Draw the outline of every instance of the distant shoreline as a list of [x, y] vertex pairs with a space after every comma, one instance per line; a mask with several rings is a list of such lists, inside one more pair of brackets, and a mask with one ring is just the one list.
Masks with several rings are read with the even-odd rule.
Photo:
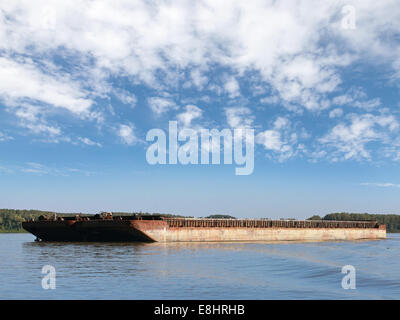
[[[32, 219], [37, 219], [39, 216], [44, 215], [51, 217], [55, 215], [62, 217], [79, 215], [86, 216], [91, 214], [83, 213], [60, 213], [48, 211], [34, 210], [2, 209], [0, 209], [0, 233], [27, 233], [22, 227], [21, 222]], [[400, 215], [396, 214], [380, 214], [358, 213], [350, 213], [343, 212], [339, 213], [331, 213], [324, 216], [314, 215], [305, 220], [321, 220], [352, 221], [375, 220], [380, 224], [385, 224], [387, 229], [387, 233], [400, 233]], [[172, 214], [149, 213], [145, 212], [112, 212], [114, 216], [123, 215], [132, 215], [136, 214], [145, 215], [160, 215], [172, 217], [185, 217], [184, 215]], [[216, 214], [208, 216], [208, 218], [231, 218], [235, 219], [235, 217], [224, 214]], [[301, 219], [292, 219], [296, 221]]]

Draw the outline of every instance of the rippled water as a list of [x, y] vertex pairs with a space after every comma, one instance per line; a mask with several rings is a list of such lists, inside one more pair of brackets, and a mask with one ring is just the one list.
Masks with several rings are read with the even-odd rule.
[[[400, 299], [400, 235], [390, 233], [387, 240], [340, 242], [240, 243], [188, 243], [154, 244], [80, 243], [37, 243], [31, 234], [0, 234], [0, 299], [7, 299]], [[44, 290], [41, 285], [42, 275], [41, 270], [44, 265], [53, 265], [56, 269], [56, 290]], [[343, 275], [340, 268], [345, 265], [353, 265], [356, 269], [356, 290], [344, 290], [341, 286]]]

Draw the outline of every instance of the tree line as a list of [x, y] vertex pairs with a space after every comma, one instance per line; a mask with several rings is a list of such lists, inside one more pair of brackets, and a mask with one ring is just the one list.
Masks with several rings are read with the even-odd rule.
[[325, 220], [348, 221], [376, 221], [380, 224], [385, 224], [387, 229], [387, 233], [400, 233], [400, 215], [394, 214], [379, 214], [357, 213], [352, 213], [343, 212], [339, 213], [332, 213], [328, 214], [323, 217], [316, 215], [312, 216], [307, 220]]
[[[31, 210], [0, 209], [0, 232], [26, 232], [22, 227], [22, 222], [33, 218], [36, 219], [41, 215], [45, 215], [51, 217], [55, 214], [61, 217], [74, 216], [78, 214], [85, 215], [89, 214], [77, 213], [59, 213], [51, 211]], [[372, 220], [376, 221], [380, 224], [385, 224], [387, 228], [387, 233], [400, 233], [400, 215], [392, 214], [379, 214], [357, 213], [349, 213], [344, 212], [340, 213], [334, 213], [328, 214], [322, 217], [318, 215], [311, 216], [308, 220], [325, 220], [348, 221], [359, 221]], [[136, 214], [141, 215], [160, 215], [170, 217], [190, 217], [186, 216], [173, 214], [166, 214], [142, 212], [112, 212], [114, 216], [125, 215], [132, 215]], [[234, 219], [236, 218], [225, 214], [214, 214], [205, 218], [229, 218]]]
[[4, 209], [0, 209], [0, 232], [26, 232], [22, 227], [22, 222], [33, 218], [36, 219], [41, 215], [46, 215], [50, 217], [56, 214], [59, 216], [72, 216], [77, 214], [75, 213], [58, 213], [50, 211], [32, 210], [26, 210]]
[[[79, 215], [86, 216], [90, 214], [78, 213], [60, 213], [51, 211], [33, 210], [4, 209], [0, 209], [0, 233], [11, 232], [26, 232], [22, 227], [22, 222], [32, 219], [38, 220], [37, 219], [39, 216], [44, 215], [51, 217], [55, 214], [59, 217], [68, 217]], [[172, 214], [149, 213], [147, 212], [112, 212], [113, 216], [130, 215], [134, 215], [134, 214], [147, 216], [150, 215], [159, 215], [171, 217], [184, 217], [184, 216]]]

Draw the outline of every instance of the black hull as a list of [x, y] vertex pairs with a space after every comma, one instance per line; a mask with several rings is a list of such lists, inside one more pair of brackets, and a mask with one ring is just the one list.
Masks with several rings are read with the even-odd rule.
[[23, 228], [34, 235], [42, 241], [67, 242], [154, 242], [140, 231], [126, 224], [117, 224], [113, 225], [112, 223], [100, 223], [93, 225], [93, 223], [77, 222], [71, 225], [59, 223], [59, 222], [52, 223], [52, 221], [40, 223], [31, 223], [27, 222], [23, 223]]

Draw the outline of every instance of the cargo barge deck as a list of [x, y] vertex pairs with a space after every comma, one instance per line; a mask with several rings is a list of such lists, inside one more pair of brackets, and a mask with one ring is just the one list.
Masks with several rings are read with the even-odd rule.
[[73, 241], [128, 242], [132, 241], [147, 242], [178, 242], [205, 241], [210, 242], [219, 241], [300, 241], [315, 240], [319, 241], [338, 240], [381, 239], [386, 238], [386, 226], [379, 224], [375, 221], [358, 221], [294, 220], [244, 219], [218, 219], [196, 218], [175, 218], [160, 216], [114, 216], [107, 214], [88, 217], [79, 216], [62, 218], [58, 217], [49, 218], [42, 216], [37, 220], [31, 220], [22, 223], [23, 228], [37, 237], [40, 241]]

